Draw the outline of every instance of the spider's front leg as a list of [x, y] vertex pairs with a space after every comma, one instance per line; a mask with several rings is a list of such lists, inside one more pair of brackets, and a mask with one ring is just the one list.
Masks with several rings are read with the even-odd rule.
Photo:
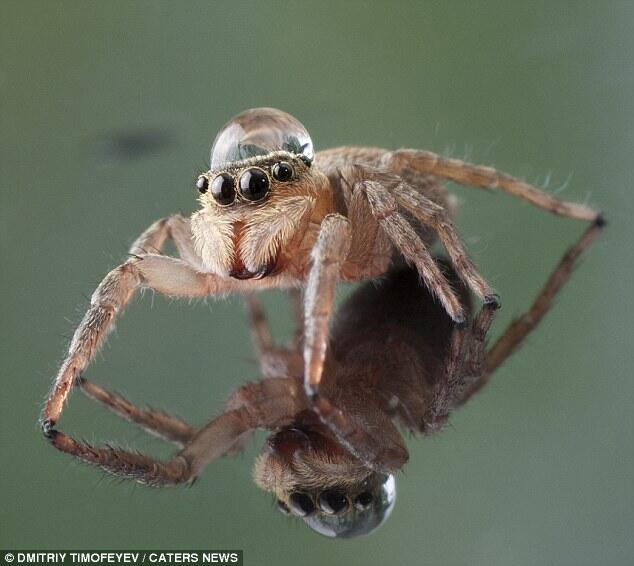
[[64, 403], [81, 372], [85, 370], [97, 350], [103, 341], [115, 318], [124, 308], [139, 288], [149, 288], [171, 296], [201, 297], [210, 293], [210, 282], [208, 277], [196, 271], [182, 260], [154, 254], [133, 257], [109, 273], [93, 293], [90, 306], [75, 332], [66, 357], [60, 368], [42, 415], [42, 426], [45, 434], [51, 430], [60, 417]]
[[320, 419], [335, 435], [341, 444], [353, 455], [371, 468], [381, 472], [398, 470], [407, 460], [408, 455], [397, 431], [387, 418], [380, 423], [384, 438], [390, 441], [380, 443], [366, 430], [353, 421], [350, 416], [332, 403], [320, 390], [320, 386], [329, 336], [329, 322], [333, 307], [336, 287], [343, 265], [348, 257], [352, 240], [350, 220], [338, 214], [331, 214], [326, 216], [322, 222], [318, 237], [312, 253], [312, 264], [305, 292], [304, 357], [304, 388], [312, 408], [316, 412]]
[[[55, 380], [41, 417], [41, 422], [44, 433], [49, 436], [62, 412], [64, 404], [81, 373], [85, 370], [117, 317], [139, 289], [147, 288], [166, 295], [178, 297], [200, 297], [245, 288], [239, 281], [200, 272], [198, 260], [193, 248], [189, 221], [177, 216], [157, 221], [138, 238], [131, 248], [131, 258], [107, 274], [91, 297], [90, 306], [75, 332], [68, 351]], [[147, 252], [153, 250], [159, 251], [168, 237], [172, 238], [183, 259], [179, 259]], [[274, 284], [274, 281], [261, 280], [258, 285]]]
[[66, 357], [59, 371], [41, 417], [42, 427], [46, 435], [50, 432], [60, 417], [64, 403], [81, 372], [86, 368], [110, 328], [115, 317], [127, 304], [138, 288], [144, 286], [174, 294], [184, 294], [188, 296], [201, 296], [207, 293], [207, 284], [203, 277], [196, 273], [192, 265], [180, 260], [159, 255], [166, 239], [171, 237], [182, 257], [195, 262], [189, 222], [180, 216], [176, 215], [156, 222], [140, 235], [130, 248], [131, 259], [114, 269], [106, 276], [92, 296], [90, 306], [75, 332]]
[[322, 221], [319, 234], [312, 252], [312, 264], [308, 277], [305, 293], [304, 356], [305, 369], [304, 376], [304, 384], [308, 398], [315, 398], [319, 391], [328, 341], [330, 317], [333, 309], [336, 287], [339, 280], [342, 267], [349, 252], [351, 243], [351, 231], [349, 219], [337, 214], [329, 214]]

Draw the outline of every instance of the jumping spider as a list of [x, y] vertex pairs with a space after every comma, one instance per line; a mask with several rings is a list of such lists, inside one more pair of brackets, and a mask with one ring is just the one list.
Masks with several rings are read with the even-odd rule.
[[[267, 288], [304, 287], [303, 384], [313, 410], [352, 451], [355, 447], [341, 433], [353, 425], [321, 389], [330, 318], [337, 281], [373, 280], [386, 274], [395, 257], [403, 257], [417, 272], [454, 322], [465, 323], [465, 308], [427, 249], [438, 239], [444, 247], [461, 281], [487, 304], [497, 305], [497, 296], [472, 265], [451, 222], [448, 196], [439, 181], [444, 179], [488, 189], [500, 189], [561, 216], [600, 222], [600, 215], [585, 205], [563, 202], [526, 183], [488, 167], [479, 166], [417, 150], [390, 151], [369, 147], [342, 147], [314, 153], [309, 133], [295, 118], [278, 110], [263, 108], [242, 112], [220, 130], [211, 149], [211, 168], [197, 179], [201, 208], [188, 219], [175, 215], [156, 221], [133, 243], [128, 260], [107, 274], [90, 299], [91, 304], [74, 335], [45, 406], [41, 420], [44, 433], [52, 439], [66, 399], [98, 349], [116, 317], [139, 289], [148, 288], [170, 296], [199, 297], [237, 292], [246, 293]], [[370, 445], [354, 455], [369, 465], [375, 465], [378, 456]], [[168, 257], [160, 253], [166, 239], [171, 237], [181, 258]]]
[[[120, 477], [156, 486], [190, 482], [214, 459], [239, 451], [250, 434], [259, 427], [272, 432], [255, 463], [254, 478], [259, 487], [274, 494], [280, 511], [300, 517], [311, 529], [330, 537], [347, 538], [371, 532], [387, 519], [395, 502], [395, 474], [406, 462], [409, 455], [396, 424], [416, 434], [431, 435], [444, 425], [451, 411], [463, 404], [488, 382], [493, 373], [519, 346], [526, 336], [537, 326], [570, 275], [578, 257], [602, 230], [598, 222], [588, 228], [555, 269], [529, 309], [506, 329], [491, 349], [484, 343], [495, 313], [495, 305], [485, 304], [468, 327], [455, 325], [411, 267], [395, 263], [379, 283], [367, 282], [360, 286], [339, 310], [333, 320], [324, 367], [323, 392], [348, 418], [324, 424], [303, 390], [302, 318], [298, 316], [296, 338], [289, 348], [275, 347], [264, 315], [254, 297], [246, 298], [263, 379], [240, 387], [226, 403], [225, 412], [199, 430], [164, 412], [136, 407], [128, 401], [81, 377], [79, 384], [84, 393], [145, 430], [182, 447], [168, 463], [110, 447], [94, 447], [54, 431], [50, 439], [57, 448]], [[472, 309], [468, 291], [448, 262], [438, 262], [468, 312]], [[356, 454], [374, 458], [370, 466]]]

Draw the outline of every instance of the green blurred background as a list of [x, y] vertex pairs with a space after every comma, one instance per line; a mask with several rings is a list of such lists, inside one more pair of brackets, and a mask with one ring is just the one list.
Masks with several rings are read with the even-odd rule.
[[[29, 2], [4, 0], [0, 5], [0, 230], [2, 306], [0, 345], [2, 365], [0, 547], [49, 549], [244, 548], [246, 564], [631, 564], [634, 556], [634, 491], [632, 341], [634, 102], [634, 2], [535, 2]], [[567, 200], [585, 201], [607, 212], [610, 228], [585, 258], [545, 322], [481, 395], [453, 417], [450, 426], [434, 438], [410, 441], [411, 462], [398, 479], [399, 499], [391, 520], [371, 537], [345, 542], [323, 539], [276, 512], [269, 498], [252, 485], [249, 472], [263, 436], [259, 435], [242, 456], [212, 465], [192, 488], [153, 490], [115, 481], [48, 448], [36, 426], [39, 410], [68, 340], [100, 278], [124, 257], [129, 244], [153, 219], [178, 211], [189, 213], [196, 208], [195, 176], [206, 164], [210, 142], [223, 122], [248, 107], [276, 106], [297, 116], [310, 131], [317, 149], [345, 143], [425, 148], [497, 167], [556, 191]], [[258, 376], [239, 299], [190, 304], [147, 295], [132, 305], [87, 375], [97, 382], [201, 424], [217, 413], [234, 386]], [[479, 268], [501, 293], [503, 305], [494, 333], [527, 305], [561, 254], [583, 229], [581, 223], [552, 216], [509, 197], [455, 187], [462, 203], [457, 223]], [[74, 394], [61, 427], [93, 441], [111, 440], [164, 456], [170, 451], [79, 396]], [[265, 298], [280, 338], [289, 330], [284, 297], [274, 292]]]

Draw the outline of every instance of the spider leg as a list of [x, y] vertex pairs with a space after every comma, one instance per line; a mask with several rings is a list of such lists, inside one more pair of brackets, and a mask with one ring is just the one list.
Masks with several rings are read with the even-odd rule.
[[[249, 320], [253, 341], [259, 356], [261, 356], [274, 348], [274, 343], [266, 315], [258, 298], [253, 294], [245, 295], [245, 303]], [[291, 340], [292, 350], [296, 350], [303, 339], [304, 331], [304, 314], [301, 290], [297, 288], [289, 288], [288, 293], [294, 324], [293, 338]]]
[[526, 337], [535, 329], [552, 306], [555, 297], [570, 277], [579, 257], [593, 242], [601, 232], [605, 222], [600, 216], [596, 221], [585, 230], [579, 239], [564, 255], [527, 311], [509, 325], [500, 337], [488, 351], [484, 352], [484, 348], [477, 348], [474, 356], [479, 353], [485, 360], [477, 359], [472, 360], [472, 366], [476, 369], [482, 365], [481, 373], [462, 396], [459, 402], [464, 403], [488, 383], [492, 375], [504, 361], [518, 349]]
[[106, 275], [91, 297], [91, 304], [75, 332], [68, 351], [55, 380], [41, 417], [42, 430], [47, 434], [53, 429], [61, 414], [64, 403], [70, 393], [77, 376], [83, 372], [102, 343], [116, 316], [121, 312], [139, 289], [148, 288], [166, 295], [178, 297], [200, 297], [232, 291], [271, 287], [278, 283], [275, 277], [265, 278], [251, 283], [199, 272], [196, 266], [184, 260], [157, 254], [147, 254], [143, 250], [161, 247], [169, 235], [174, 237], [176, 245], [187, 258], [193, 252], [186, 238], [186, 221], [166, 219], [157, 221], [138, 238], [131, 248], [132, 257]]
[[555, 214], [581, 220], [594, 221], [601, 217], [598, 212], [585, 205], [563, 201], [525, 182], [490, 167], [472, 164], [456, 159], [446, 158], [428, 151], [410, 150], [397, 150], [386, 155], [384, 159], [389, 168], [398, 171], [406, 167], [413, 168], [421, 174], [427, 174], [451, 180], [461, 184], [492, 190], [499, 189]]
[[129, 251], [130, 255], [158, 254], [162, 252], [166, 240], [171, 239], [174, 243], [180, 258], [193, 267], [200, 267], [200, 259], [194, 248], [190, 224], [190, 220], [179, 215], [174, 215], [157, 220], [138, 237], [132, 245]]
[[201, 297], [210, 294], [212, 283], [206, 275], [197, 272], [182, 260], [160, 255], [146, 255], [133, 257], [109, 273], [101, 283], [91, 297], [91, 304], [75, 332], [66, 358], [60, 368], [42, 415], [42, 425], [45, 433], [50, 431], [59, 418], [65, 401], [73, 387], [76, 377], [83, 372], [103, 341], [117, 314], [121, 312], [137, 290], [141, 288], [149, 288], [162, 293], [174, 296]]
[[[59, 450], [75, 457], [83, 462], [98, 466], [105, 471], [121, 478], [130, 479], [149, 486], [161, 486], [181, 484], [193, 480], [202, 467], [213, 460], [223, 456], [230, 451], [243, 434], [251, 430], [252, 422], [247, 411], [243, 409], [224, 413], [197, 432], [179, 453], [166, 462], [142, 454], [116, 448], [108, 445], [97, 447], [85, 442], [76, 440], [60, 431], [51, 430], [48, 437], [52, 445]], [[204, 465], [200, 460], [204, 457]]]
[[343, 264], [350, 248], [351, 233], [348, 219], [338, 214], [329, 214], [322, 221], [319, 234], [312, 252], [312, 266], [309, 273], [305, 293], [305, 321], [304, 354], [305, 365], [304, 380], [306, 391], [310, 398], [317, 394], [322, 375], [329, 333], [329, 321], [333, 308], [336, 287]]
[[52, 445], [60, 451], [68, 454], [86, 463], [97, 466], [109, 473], [125, 479], [131, 479], [145, 485], [158, 487], [183, 483], [193, 479], [186, 460], [180, 457], [176, 457], [164, 463], [151, 457], [109, 446], [96, 447], [86, 442], [78, 441], [58, 430], [50, 430], [49, 439]]
[[[380, 242], [386, 239], [378, 237], [380, 228], [373, 215], [366, 194], [361, 190], [353, 190], [348, 205], [348, 216], [352, 226], [362, 228], [352, 230], [351, 246], [348, 261], [354, 262], [354, 266], [358, 271], [363, 272], [369, 267], [370, 277], [375, 271], [376, 276], [386, 270], [390, 263], [392, 252], [392, 247], [389, 241], [383, 243], [384, 250], [378, 249], [368, 246], [368, 241], [375, 242], [375, 246], [381, 246]], [[368, 168], [356, 166], [350, 171], [346, 171], [347, 175], [354, 179], [361, 173], [365, 176]], [[379, 269], [374, 270], [374, 266]]]
[[428, 433], [437, 430], [442, 427], [449, 413], [456, 388], [461, 379], [466, 347], [465, 341], [466, 335], [465, 326], [452, 328], [449, 345], [444, 357], [442, 374], [439, 379], [432, 397], [433, 401], [423, 418], [424, 430]]
[[486, 304], [482, 306], [476, 318], [473, 322], [470, 333], [470, 340], [466, 373], [469, 376], [480, 376], [482, 373], [482, 365], [485, 353], [487, 335], [494, 319], [497, 309], [497, 305], [491, 304]]
[[[194, 250], [188, 220], [178, 214], [157, 220], [141, 234], [131, 246], [130, 253], [134, 257], [109, 273], [104, 279], [92, 296], [90, 308], [76, 330], [67, 355], [58, 373], [41, 418], [42, 426], [45, 433], [49, 432], [58, 420], [63, 408], [63, 404], [70, 393], [75, 379], [87, 365], [105, 336], [115, 316], [128, 302], [136, 289], [142, 285], [140, 277], [144, 274], [136, 267], [142, 256], [148, 255], [148, 249], [159, 253], [167, 238], [172, 238], [183, 260], [171, 266], [170, 273], [164, 277], [166, 283], [172, 281], [178, 286], [178, 279], [193, 279], [194, 265], [198, 265], [198, 260]], [[199, 296], [204, 286], [201, 281], [190, 282], [190, 288], [180, 289], [187, 296]], [[164, 258], [168, 262], [178, 262], [178, 260]], [[173, 294], [178, 294], [174, 288]]]
[[428, 287], [438, 298], [449, 315], [454, 321], [460, 324], [465, 320], [463, 308], [458, 298], [437, 265], [424, 243], [403, 215], [399, 212], [396, 198], [381, 182], [370, 180], [360, 181], [361, 186], [365, 191], [374, 217], [398, 250], [408, 262], [416, 266], [417, 270]]
[[179, 418], [155, 409], [138, 407], [120, 395], [110, 392], [82, 377], [78, 381], [78, 385], [84, 394], [90, 398], [104, 405], [113, 412], [126, 420], [139, 426], [149, 433], [182, 447], [194, 436], [196, 429]]
[[[487, 334], [495, 317], [495, 314], [500, 307], [499, 303], [485, 303], [471, 324], [468, 335], [462, 344], [461, 356], [454, 366], [456, 368], [453, 377], [449, 379], [447, 389], [443, 399], [443, 406], [444, 412], [438, 411], [434, 415], [447, 415], [450, 410], [464, 403], [463, 395], [482, 374], [482, 364], [485, 350]], [[433, 430], [437, 430], [443, 425], [445, 420], [437, 419], [437, 423], [433, 420], [429, 421], [436, 425]]]
[[461, 279], [468, 285], [471, 290], [487, 303], [493, 303], [498, 302], [497, 296], [476, 269], [466, 252], [460, 239], [453, 225], [444, 208], [435, 203], [405, 183], [401, 183], [392, 191], [398, 203], [426, 226], [431, 226], [436, 232], [441, 242], [447, 251], [456, 270]]
[[407, 462], [409, 455], [400, 433], [389, 417], [378, 408], [373, 408], [368, 405], [361, 409], [371, 412], [371, 420], [375, 428], [381, 431], [380, 438], [375, 437], [367, 430], [354, 421], [340, 409], [334, 405], [325, 397], [318, 395], [313, 401], [313, 408], [318, 414], [322, 422], [330, 428], [341, 445], [351, 454], [373, 470], [382, 473], [392, 473], [400, 469]]
[[[403, 445], [396, 443], [387, 447], [377, 447], [373, 438], [319, 392], [329, 334], [328, 322], [333, 307], [336, 284], [343, 264], [349, 252], [351, 239], [349, 220], [337, 214], [330, 214], [322, 222], [312, 256], [313, 262], [305, 292], [304, 387], [313, 408], [323, 422], [332, 430], [344, 447], [352, 454], [376, 469], [398, 469], [407, 459], [407, 452]], [[383, 425], [386, 428], [392, 426], [388, 419]]]
[[178, 454], [188, 462], [192, 475], [197, 475], [204, 467], [217, 458], [236, 451], [236, 446], [243, 446], [246, 437], [258, 428], [273, 430], [291, 422], [297, 413], [308, 408], [308, 401], [304, 393], [300, 378], [267, 378], [257, 382], [249, 383], [235, 391], [226, 404], [226, 412], [199, 430], [188, 445]]

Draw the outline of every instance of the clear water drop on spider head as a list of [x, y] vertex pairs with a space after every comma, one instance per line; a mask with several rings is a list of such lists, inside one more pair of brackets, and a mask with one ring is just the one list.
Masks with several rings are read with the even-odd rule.
[[217, 135], [211, 148], [210, 165], [212, 171], [222, 169], [234, 163], [253, 157], [264, 156], [274, 151], [284, 150], [301, 157], [308, 165], [312, 162], [314, 155], [313, 144], [307, 130], [297, 119], [285, 112], [271, 108], [256, 108], [247, 110], [236, 116], [223, 126]]

